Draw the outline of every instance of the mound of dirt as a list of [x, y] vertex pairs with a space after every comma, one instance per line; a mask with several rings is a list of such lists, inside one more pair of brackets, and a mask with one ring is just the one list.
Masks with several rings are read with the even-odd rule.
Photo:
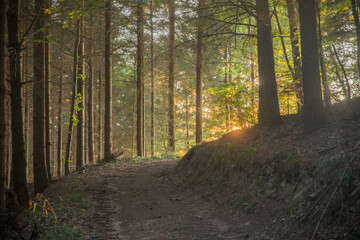
[[275, 128], [269, 128], [258, 125], [249, 129], [228, 133], [218, 140], [204, 143], [191, 149], [180, 161], [174, 173], [177, 177], [182, 179], [184, 186], [196, 189], [209, 199], [222, 203], [230, 203], [245, 215], [255, 218], [253, 222], [259, 229], [271, 227], [276, 220], [282, 222], [275, 230], [280, 239], [311, 239], [313, 235], [317, 239], [360, 239], [360, 99], [356, 98], [349, 103], [342, 102], [333, 106], [332, 110], [327, 112], [326, 122], [323, 128], [309, 135], [303, 135], [302, 119], [300, 115], [284, 117], [284, 124]]

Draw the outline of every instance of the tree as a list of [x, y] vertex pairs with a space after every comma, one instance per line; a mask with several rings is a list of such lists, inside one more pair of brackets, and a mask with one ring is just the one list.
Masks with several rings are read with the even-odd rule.
[[35, 11], [38, 15], [35, 21], [36, 34], [34, 36], [34, 72], [33, 95], [33, 153], [34, 189], [35, 193], [41, 192], [50, 185], [46, 166], [45, 138], [45, 67], [45, 37], [42, 29], [44, 26], [44, 13], [43, 8], [44, 0], [35, 0]]
[[155, 156], [155, 101], [154, 82], [154, 36], [153, 17], [153, 1], [151, 1], [150, 4], [150, 17], [151, 37], [151, 44], [150, 48], [151, 52], [151, 156]]
[[204, 0], [199, 0], [198, 5], [198, 12], [197, 35], [197, 55], [196, 76], [196, 80], [197, 78], [196, 85], [196, 144], [200, 144], [202, 141], [202, 126], [203, 122], [202, 109], [202, 95], [203, 73], [203, 60], [204, 50], [203, 29], [203, 25], [204, 17], [203, 19], [204, 11]]
[[298, 24], [297, 19], [298, 21], [298, 16], [296, 12], [295, 11], [294, 4], [294, 0], [286, 0], [286, 4], [287, 8], [290, 31], [291, 45], [293, 61], [294, 69], [294, 75], [293, 77], [295, 93], [296, 93], [298, 101], [298, 111], [302, 108], [304, 100], [303, 97], [303, 90], [301, 74], [301, 67], [300, 52], [299, 43]]
[[[9, 60], [10, 68], [11, 98], [11, 121], [12, 143], [13, 148], [12, 155], [12, 167], [11, 171], [13, 188], [21, 205], [24, 206], [28, 203], [29, 197], [26, 174], [26, 164], [24, 136], [23, 128], [22, 99], [22, 94], [21, 90], [22, 86], [21, 73], [21, 44], [18, 37], [19, 31], [19, 12], [20, 0], [9, 1], [8, 18], [8, 40]], [[46, 169], [45, 171], [45, 177], [46, 175]]]
[[6, 78], [6, 59], [5, 55], [6, 51], [6, 0], [0, 0], [0, 214], [3, 214], [5, 207], [5, 200], [6, 178], [6, 151], [7, 147], [6, 140], [6, 131], [7, 127], [6, 116], [6, 97], [7, 93]]
[[175, 81], [174, 77], [175, 59], [175, 0], [169, 0], [169, 81], [168, 86], [169, 90], [168, 101], [169, 106], [168, 117], [168, 149], [171, 151], [175, 151]]
[[318, 42], [317, 37], [316, 14], [316, 9], [315, 0], [301, 0], [299, 3], [300, 27], [301, 46], [302, 62], [302, 71], [304, 94], [304, 113], [303, 117], [304, 125], [304, 133], [310, 133], [321, 127], [324, 121], [324, 110], [322, 98], [320, 77], [319, 64]]
[[144, 124], [143, 126], [144, 118], [144, 100], [143, 102], [144, 94], [144, 35], [144, 28], [143, 30], [144, 13], [143, 4], [140, 0], [137, 4], [137, 62], [137, 119], [137, 156], [144, 156], [144, 147], [143, 143], [144, 139]]
[[86, 78], [85, 73], [84, 49], [84, 22], [83, 16], [80, 20], [80, 39], [78, 51], [78, 62], [77, 67], [78, 65], [77, 82], [77, 94], [76, 92], [78, 109], [77, 116], [78, 121], [77, 126], [77, 134], [76, 157], [76, 170], [80, 170], [83, 166], [85, 161], [84, 160], [84, 150], [85, 144], [84, 146], [85, 140], [84, 142], [85, 135], [84, 131], [85, 119], [85, 109], [84, 111], [85, 104], [84, 83]]
[[105, 161], [110, 161], [112, 158], [112, 61], [111, 42], [112, 36], [111, 31], [111, 18], [112, 4], [112, 0], [107, 0], [105, 8], [106, 8], [105, 15], [105, 124], [104, 128], [105, 132], [104, 147], [104, 155]]
[[[94, 48], [93, 39], [94, 41], [92, 29], [91, 29], [90, 35], [90, 39], [89, 46], [90, 50], [89, 55], [90, 53], [89, 62], [89, 82], [88, 87], [89, 85], [88, 91], [89, 95], [88, 96], [88, 147], [89, 161], [90, 163], [94, 163], [94, 125], [93, 104], [93, 95], [94, 73]], [[94, 26], [93, 21], [93, 15], [91, 15], [91, 24], [92, 28]]]
[[274, 64], [274, 57], [272, 41], [271, 25], [268, 0], [256, 0], [257, 26], [257, 41], [258, 53], [259, 75], [260, 86], [259, 87], [259, 109], [258, 118], [259, 124], [268, 125], [277, 125], [283, 123], [280, 115], [279, 108], [277, 93], [277, 87], [275, 75]]
[[[50, 88], [51, 76], [51, 57], [50, 32], [49, 25], [45, 29], [45, 151], [46, 163], [48, 178], [50, 182], [52, 181], [51, 170], [51, 106]], [[44, 7], [48, 10], [51, 6], [51, 0], [45, 0], [44, 3]], [[44, 17], [46, 24], [50, 24], [50, 14], [46, 14]]]
[[65, 163], [65, 175], [71, 174], [70, 173], [70, 157], [71, 141], [74, 123], [75, 121], [75, 117], [74, 113], [75, 111], [76, 91], [78, 75], [78, 50], [80, 46], [80, 22], [81, 21], [77, 20], [76, 25], [76, 39], [74, 45], [73, 69], [73, 76], [72, 92], [71, 90], [72, 95], [70, 107], [70, 112], [69, 116], [67, 140], [66, 144]]
[[[353, 16], [356, 29], [356, 33], [357, 39], [356, 37], [357, 43], [357, 63], [358, 75], [360, 78], [360, 28], [359, 17], [358, 10], [356, 2], [356, 0], [351, 0], [351, 4], [352, 14]], [[359, 2], [358, 3], [359, 5]]]

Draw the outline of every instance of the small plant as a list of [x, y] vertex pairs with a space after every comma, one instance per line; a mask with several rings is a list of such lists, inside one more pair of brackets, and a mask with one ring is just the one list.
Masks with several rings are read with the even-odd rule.
[[45, 216], [47, 220], [49, 216], [49, 214], [53, 216], [56, 222], [57, 218], [55, 212], [52, 206], [46, 197], [44, 196], [40, 193], [38, 193], [35, 200], [31, 200], [29, 201], [29, 205], [32, 210], [33, 213], [35, 214], [38, 208], [39, 209], [40, 209]]

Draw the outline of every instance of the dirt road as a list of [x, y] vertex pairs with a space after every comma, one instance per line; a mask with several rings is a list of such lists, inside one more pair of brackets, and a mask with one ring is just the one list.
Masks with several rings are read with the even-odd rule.
[[76, 179], [77, 185], [81, 185], [83, 190], [90, 199], [87, 209], [87, 216], [83, 223], [92, 239], [175, 239], [272, 239], [267, 231], [261, 231], [259, 225], [252, 224], [251, 216], [240, 215], [231, 208], [204, 200], [202, 194], [192, 190], [181, 189], [175, 185], [169, 176], [170, 170], [174, 168], [177, 160], [159, 160], [139, 164], [133, 163], [114, 163], [98, 167], [77, 176], [71, 177]]

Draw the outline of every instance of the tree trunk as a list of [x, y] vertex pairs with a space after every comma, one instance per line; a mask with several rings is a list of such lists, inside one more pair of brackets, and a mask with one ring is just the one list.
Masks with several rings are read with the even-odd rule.
[[62, 111], [63, 91], [63, 75], [62, 71], [63, 59], [63, 47], [61, 47], [60, 52], [60, 60], [61, 58], [59, 73], [60, 73], [59, 78], [59, 89], [58, 108], [58, 136], [57, 155], [57, 175], [60, 176], [62, 175], [62, 150], [63, 152], [62, 143]]
[[76, 91], [77, 84], [78, 70], [78, 51], [80, 43], [80, 24], [79, 19], [76, 24], [77, 25], [76, 29], [77, 33], [76, 34], [76, 38], [74, 46], [74, 50], [73, 69], [73, 81], [72, 94], [70, 108], [70, 113], [68, 125], [68, 129], [66, 149], [65, 156], [65, 175], [71, 174], [70, 173], [70, 153], [72, 142], [72, 135], [74, 122], [75, 118], [74, 113], [75, 109]]
[[150, 46], [151, 54], [151, 156], [153, 157], [155, 154], [155, 107], [154, 82], [154, 40], [153, 33], [154, 29], [153, 24], [153, 3], [151, 0], [150, 7], [150, 16], [151, 36], [151, 48]]
[[103, 155], [102, 153], [103, 139], [103, 133], [102, 129], [103, 123], [102, 103], [102, 91], [103, 89], [102, 84], [103, 86], [102, 79], [102, 75], [101, 70], [100, 68], [98, 73], [99, 75], [99, 127], [98, 132], [99, 130], [98, 147], [98, 161], [100, 161]]
[[303, 85], [301, 75], [301, 68], [300, 51], [299, 44], [298, 25], [297, 21], [298, 17], [297, 13], [295, 12], [294, 5], [294, 0], [286, 0], [288, 15], [290, 29], [290, 33], [292, 53], [294, 69], [293, 87], [295, 91], [297, 98], [298, 112], [300, 111], [304, 103], [303, 89]]
[[105, 161], [110, 161], [112, 158], [112, 58], [111, 41], [112, 37], [111, 30], [111, 20], [112, 0], [108, 0], [106, 4], [105, 19], [105, 123], [104, 130], [105, 128], [104, 155]]
[[323, 125], [324, 119], [324, 112], [321, 87], [319, 65], [319, 59], [317, 35], [316, 16], [316, 9], [315, 0], [303, 0], [299, 2], [300, 26], [301, 45], [302, 61], [302, 71], [304, 94], [304, 133], [310, 133], [318, 129]]
[[43, 31], [39, 30], [44, 27], [44, 18], [42, 9], [44, 0], [36, 0], [35, 5], [35, 12], [39, 12], [39, 15], [35, 22], [35, 28], [38, 30], [34, 36], [35, 39], [34, 44], [34, 67], [33, 100], [33, 155], [34, 187], [35, 193], [41, 192], [49, 186], [49, 182], [46, 165], [45, 138], [45, 74], [45, 37]]
[[321, 23], [321, 19], [320, 8], [318, 4], [318, 27], [319, 47], [319, 57], [321, 73], [321, 78], [324, 91], [324, 95], [325, 105], [326, 109], [330, 109], [331, 105], [330, 92], [329, 86], [327, 80], [327, 75], [324, 60], [323, 48], [322, 41]]
[[26, 169], [25, 147], [24, 138], [22, 106], [23, 100], [21, 91], [22, 87], [21, 76], [21, 48], [18, 36], [19, 18], [18, 20], [20, 0], [14, 0], [9, 2], [8, 17], [8, 40], [9, 60], [10, 68], [11, 98], [11, 120], [12, 142], [13, 149], [12, 154], [12, 184], [19, 202], [22, 206], [26, 206], [29, 199], [29, 193], [27, 184]]
[[349, 99], [347, 92], [347, 89], [345, 85], [345, 83], [343, 79], [340, 74], [338, 67], [336, 63], [336, 61], [333, 51], [332, 47], [329, 47], [330, 53], [330, 57], [331, 59], [334, 64], [335, 70], [335, 74], [339, 81], [343, 94], [344, 95], [346, 100], [350, 100]]
[[279, 108], [277, 92], [277, 85], [275, 76], [274, 63], [274, 58], [272, 40], [271, 25], [268, 0], [256, 0], [257, 26], [257, 41], [258, 53], [259, 75], [259, 80], [260, 84], [259, 89], [259, 112], [258, 116], [259, 124], [271, 126], [281, 124], [282, 120], [280, 115]]
[[[90, 50], [89, 55], [90, 53], [89, 66], [89, 85], [88, 106], [88, 155], [89, 163], [94, 163], [94, 126], [93, 105], [93, 94], [94, 74], [94, 58], [93, 53], [94, 49], [93, 44], [93, 35], [94, 34], [90, 33], [90, 47], [89, 45]], [[94, 26], [93, 21], [93, 17], [91, 14], [91, 24], [92, 28]]]
[[[45, 144], [46, 154], [45, 152], [48, 178], [50, 182], [52, 181], [51, 166], [51, 106], [50, 90], [51, 72], [51, 47], [49, 41], [50, 36], [50, 32], [49, 27], [46, 27], [45, 32], [45, 135], [45, 139], [46, 146]], [[51, 7], [51, 0], [46, 0], [44, 6], [47, 9]], [[50, 23], [50, 15], [46, 13], [45, 18], [46, 25]]]
[[203, 122], [202, 103], [202, 96], [203, 74], [203, 68], [204, 42], [203, 38], [204, 18], [203, 19], [204, 11], [204, 0], [199, 0], [198, 3], [198, 10], [197, 8], [198, 13], [197, 34], [197, 54], [196, 77], [197, 80], [196, 85], [196, 145], [201, 144], [202, 140], [202, 126]]
[[186, 149], [189, 149], [190, 148], [189, 137], [189, 99], [188, 99], [189, 97], [187, 93], [186, 94], [185, 104], [186, 112]]
[[144, 116], [144, 103], [143, 99], [144, 93], [144, 35], [144, 31], [143, 27], [144, 21], [144, 13], [143, 4], [140, 2], [138, 2], [137, 7], [137, 65], [137, 156], [144, 156], [144, 147], [143, 143], [144, 139], [144, 132], [143, 128]]
[[175, 57], [174, 53], [175, 49], [175, 0], [169, 0], [169, 86], [168, 84], [169, 89], [169, 93], [168, 100], [169, 104], [168, 121], [168, 147], [169, 151], [175, 151], [175, 104], [174, 100], [175, 96], [175, 81], [174, 77]]
[[[229, 63], [228, 54], [229, 49], [228, 48], [228, 44], [226, 44], [224, 56], [225, 64], [224, 78], [224, 82], [225, 84], [229, 84], [229, 75], [230, 67]], [[227, 104], [225, 107], [226, 113], [225, 111], [226, 116], [225, 118], [226, 132], [229, 132], [230, 130], [230, 123], [231, 119], [230, 112], [230, 105]]]
[[84, 158], [84, 151], [85, 143], [84, 139], [85, 135], [84, 131], [85, 117], [85, 104], [84, 83], [86, 78], [85, 74], [84, 49], [84, 28], [83, 18], [80, 19], [80, 37], [78, 53], [78, 64], [77, 95], [76, 93], [78, 109], [77, 116], [78, 121], [77, 125], [77, 136], [76, 159], [76, 170], [80, 170], [83, 166], [85, 161]]
[[351, 89], [349, 80], [344, 66], [340, 60], [340, 59], [337, 52], [335, 45], [332, 45], [333, 51], [334, 49], [335, 56], [340, 66], [346, 81], [347, 95], [347, 100], [349, 101], [351, 98]]
[[[355, 26], [356, 27], [357, 45], [357, 63], [358, 73], [358, 77], [360, 77], [360, 29], [359, 16], [357, 7], [356, 2], [356, 0], [351, 0], [352, 16], [353, 14]], [[358, 3], [359, 5], [359, 2]]]
[[[5, 200], [6, 178], [6, 151], [7, 147], [6, 142], [6, 131], [7, 127], [6, 114], [6, 98], [7, 94], [6, 75], [6, 30], [6, 0], [0, 0], [0, 214], [2, 215], [5, 210]], [[0, 219], [0, 224], [2, 223], [2, 219]]]

